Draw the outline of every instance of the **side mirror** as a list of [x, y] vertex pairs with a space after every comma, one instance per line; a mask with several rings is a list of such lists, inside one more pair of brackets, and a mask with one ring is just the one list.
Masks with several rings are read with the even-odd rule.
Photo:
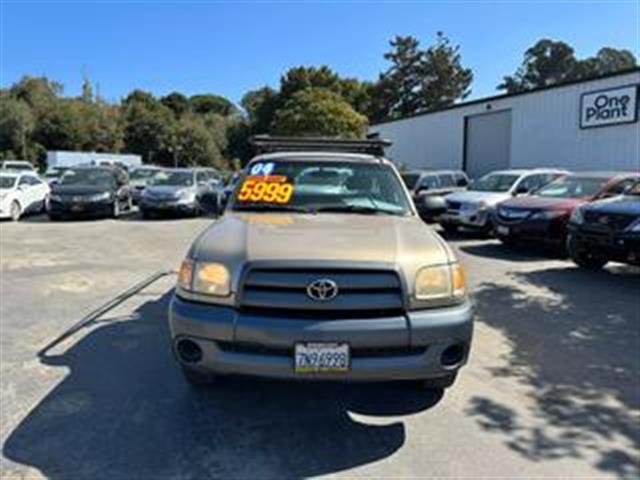
[[514, 196], [519, 195], [521, 195], [529, 193], [529, 189], [526, 187], [521, 185], [517, 187], [514, 192]]

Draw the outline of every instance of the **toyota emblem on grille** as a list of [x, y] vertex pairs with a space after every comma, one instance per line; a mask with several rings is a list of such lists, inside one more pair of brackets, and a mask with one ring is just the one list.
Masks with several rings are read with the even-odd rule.
[[307, 295], [312, 299], [316, 301], [328, 301], [334, 299], [338, 294], [338, 285], [332, 280], [324, 278], [323, 279], [319, 279], [312, 282], [307, 286]]
[[606, 216], [602, 216], [597, 220], [602, 224], [607, 224], [609, 220], [610, 219]]

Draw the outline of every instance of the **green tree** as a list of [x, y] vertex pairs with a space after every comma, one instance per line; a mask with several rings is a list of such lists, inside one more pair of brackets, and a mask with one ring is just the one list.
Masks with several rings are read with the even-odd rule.
[[18, 156], [22, 159], [35, 160], [29, 157], [29, 148], [30, 138], [35, 126], [35, 118], [28, 104], [23, 100], [12, 98], [4, 94], [0, 99], [0, 151], [6, 151]]
[[395, 118], [412, 114], [420, 111], [443, 107], [465, 98], [470, 94], [470, 87], [473, 77], [472, 71], [462, 65], [459, 45], [452, 45], [450, 41], [442, 32], [438, 32], [435, 44], [423, 51], [420, 47], [419, 41], [411, 36], [398, 36], [390, 42], [392, 50], [383, 56], [392, 64], [387, 71], [381, 74], [377, 83], [367, 87], [370, 97], [367, 109], [370, 118], [377, 121], [387, 118]]
[[190, 108], [189, 99], [184, 95], [178, 92], [173, 92], [165, 96], [160, 99], [161, 103], [172, 110], [177, 117], [179, 117], [188, 112]]
[[214, 113], [224, 116], [236, 115], [238, 111], [234, 104], [224, 97], [218, 95], [208, 94], [193, 95], [189, 99], [190, 106], [192, 111], [199, 114]]
[[460, 46], [452, 45], [450, 41], [442, 32], [438, 32], [435, 45], [429, 47], [424, 54], [421, 61], [419, 70], [420, 84], [418, 95], [420, 109], [431, 109], [444, 107], [452, 104], [457, 100], [466, 98], [471, 92], [470, 87], [473, 77], [471, 69], [463, 67], [461, 61]]
[[257, 90], [250, 91], [245, 94], [241, 101], [241, 105], [247, 114], [248, 120], [254, 133], [269, 133], [274, 116], [279, 104], [279, 97], [278, 92], [269, 87], [265, 86]]
[[295, 93], [276, 114], [272, 128], [275, 134], [288, 135], [335, 136], [347, 138], [356, 138], [364, 135], [367, 124], [366, 117], [358, 113], [341, 97], [337, 94], [324, 88], [308, 88]]
[[592, 78], [636, 67], [637, 62], [633, 53], [628, 50], [620, 50], [608, 47], [601, 48], [595, 56], [580, 60], [575, 56], [574, 49], [565, 42], [548, 39], [541, 39], [526, 51], [521, 65], [513, 75], [505, 76], [501, 84], [496, 87], [509, 93], [514, 93], [575, 80]]
[[146, 162], [164, 165], [172, 165], [174, 160], [174, 151], [172, 151], [176, 129], [176, 120], [172, 110], [158, 102], [153, 96], [144, 92], [137, 91], [127, 97], [124, 103], [124, 143], [126, 151], [142, 155]]
[[498, 89], [505, 90], [509, 93], [514, 93], [556, 84], [571, 80], [576, 77], [578, 63], [573, 48], [564, 42], [544, 38], [540, 40], [534, 45], [526, 50], [522, 64], [513, 75], [505, 76]]
[[626, 70], [633, 68], [637, 66], [637, 62], [633, 53], [628, 50], [620, 50], [608, 47], [604, 47], [598, 51], [596, 55], [578, 62], [576, 74], [576, 78], [590, 78], [604, 75]]

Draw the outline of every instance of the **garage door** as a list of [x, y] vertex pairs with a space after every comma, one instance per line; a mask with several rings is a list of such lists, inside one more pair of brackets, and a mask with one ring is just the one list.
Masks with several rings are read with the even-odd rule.
[[470, 178], [477, 178], [484, 174], [494, 170], [509, 168], [510, 164], [511, 124], [511, 110], [502, 111], [466, 117], [465, 160], [465, 168]]

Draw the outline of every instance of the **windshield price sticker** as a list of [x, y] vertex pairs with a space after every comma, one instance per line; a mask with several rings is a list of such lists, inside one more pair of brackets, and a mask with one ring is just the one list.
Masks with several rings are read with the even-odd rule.
[[267, 163], [257, 163], [251, 167], [250, 172], [249, 172], [251, 176], [260, 175], [269, 176], [274, 171], [275, 166], [273, 162]]
[[282, 204], [288, 203], [291, 199], [294, 189], [293, 185], [289, 183], [286, 176], [278, 175], [253, 175], [246, 177], [237, 196], [237, 200], [241, 202], [258, 202]]

